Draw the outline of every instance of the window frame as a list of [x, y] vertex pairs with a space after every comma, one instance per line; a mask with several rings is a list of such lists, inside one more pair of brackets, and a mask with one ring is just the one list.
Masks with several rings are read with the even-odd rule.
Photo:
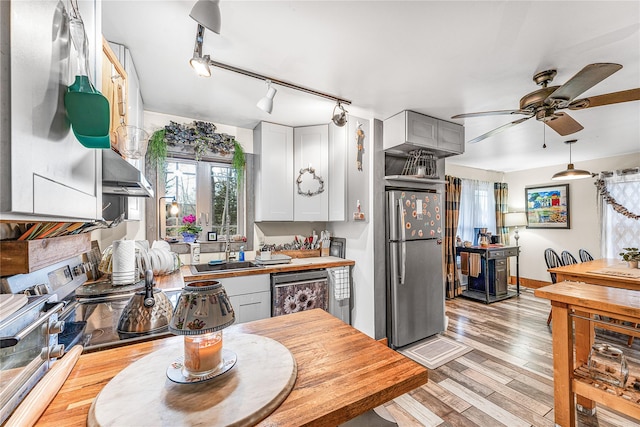
[[[231, 159], [206, 157], [198, 161], [186, 156], [174, 155], [170, 153], [166, 160], [168, 162], [176, 162], [191, 163], [196, 165], [196, 204], [197, 224], [200, 224], [201, 213], [209, 211], [209, 224], [202, 223], [203, 228], [198, 240], [201, 245], [201, 252], [216, 252], [223, 251], [226, 243], [219, 238], [225, 234], [218, 233], [218, 242], [207, 242], [208, 233], [212, 231], [213, 221], [212, 193], [210, 171], [211, 166], [232, 167]], [[232, 247], [237, 249], [243, 244], [247, 250], [251, 250], [253, 238], [253, 205], [247, 195], [253, 193], [253, 175], [250, 168], [253, 163], [252, 155], [246, 155], [246, 162], [244, 176], [238, 186], [237, 204], [238, 214], [238, 233], [246, 237], [246, 242], [231, 242]], [[166, 196], [164, 168], [156, 170], [157, 182], [157, 196], [154, 200], [160, 211], [156, 217], [160, 219], [159, 227], [161, 236], [166, 238], [166, 203], [159, 203], [160, 198]], [[177, 248], [171, 250], [181, 253], [184, 252]], [[201, 209], [202, 206], [207, 206], [206, 210]]]

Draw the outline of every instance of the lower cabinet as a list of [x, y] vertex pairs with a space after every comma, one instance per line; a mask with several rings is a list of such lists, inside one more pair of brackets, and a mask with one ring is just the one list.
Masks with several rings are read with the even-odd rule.
[[242, 323], [271, 317], [271, 301], [270, 278], [270, 274], [255, 275], [218, 279], [224, 287], [232, 305], [235, 313], [236, 323]]

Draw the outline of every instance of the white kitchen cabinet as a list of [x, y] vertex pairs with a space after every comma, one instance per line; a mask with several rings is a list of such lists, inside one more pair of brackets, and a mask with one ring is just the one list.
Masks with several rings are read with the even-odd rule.
[[[347, 170], [348, 148], [347, 133], [350, 126], [339, 127], [330, 122], [329, 127], [329, 174], [327, 183], [329, 198], [329, 206], [328, 221], [344, 221], [346, 218], [346, 204], [348, 183], [347, 182]], [[356, 148], [356, 142], [354, 137], [351, 147], [355, 152]]]
[[[101, 150], [84, 148], [76, 139], [68, 123], [62, 100], [67, 86], [74, 81], [77, 55], [69, 39], [68, 26], [60, 24], [66, 20], [65, 10], [70, 11], [70, 1], [49, 0], [35, 2], [11, 1], [8, 14], [2, 14], [2, 56], [0, 70], [1, 113], [0, 152], [1, 187], [0, 210], [3, 219], [81, 219], [92, 220], [101, 217]], [[101, 82], [100, 67], [96, 67], [96, 52], [100, 58], [102, 41], [99, 8], [94, 1], [80, 1], [79, 5], [89, 42], [89, 63], [94, 82]], [[28, 16], [29, 25], [10, 25], [24, 20]]]
[[437, 145], [440, 150], [443, 150], [448, 152], [460, 154], [464, 153], [465, 142], [464, 139], [464, 126], [453, 123], [444, 121], [438, 121], [438, 140]]
[[[296, 179], [294, 194], [294, 221], [327, 221], [329, 217], [329, 193], [328, 189], [329, 173], [329, 168], [328, 164], [329, 158], [328, 125], [319, 125], [315, 126], [299, 127], [294, 129], [294, 168]], [[307, 170], [314, 169], [315, 177]], [[321, 188], [322, 192], [318, 193]]]
[[254, 130], [254, 152], [256, 156], [255, 187], [255, 221], [292, 221], [294, 217], [294, 165], [293, 128], [266, 122], [261, 122]]
[[270, 274], [253, 275], [218, 279], [224, 287], [232, 305], [235, 313], [235, 323], [242, 323], [271, 317], [271, 299]]
[[384, 121], [383, 136], [383, 148], [388, 151], [406, 152], [410, 150], [425, 149], [431, 151], [438, 157], [444, 157], [464, 153], [464, 129], [462, 125], [444, 121], [412, 111], [405, 110], [391, 117]]

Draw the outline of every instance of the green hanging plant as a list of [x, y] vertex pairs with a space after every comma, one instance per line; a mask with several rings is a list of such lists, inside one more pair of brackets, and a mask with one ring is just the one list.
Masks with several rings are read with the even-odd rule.
[[236, 173], [239, 182], [242, 182], [244, 175], [244, 170], [246, 162], [245, 154], [243, 149], [241, 145], [238, 141], [234, 139], [233, 141], [234, 145], [234, 151], [232, 161], [232, 166]]
[[168, 154], [167, 144], [165, 140], [165, 128], [163, 128], [158, 130], [154, 132], [148, 142], [147, 155], [151, 164], [156, 166], [159, 169], [164, 169], [164, 165]]

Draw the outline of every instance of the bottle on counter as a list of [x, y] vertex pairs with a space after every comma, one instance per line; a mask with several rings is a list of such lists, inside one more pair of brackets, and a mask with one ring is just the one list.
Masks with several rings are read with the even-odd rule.
[[240, 248], [238, 256], [238, 261], [244, 261], [245, 259], [244, 246], [240, 246]]

